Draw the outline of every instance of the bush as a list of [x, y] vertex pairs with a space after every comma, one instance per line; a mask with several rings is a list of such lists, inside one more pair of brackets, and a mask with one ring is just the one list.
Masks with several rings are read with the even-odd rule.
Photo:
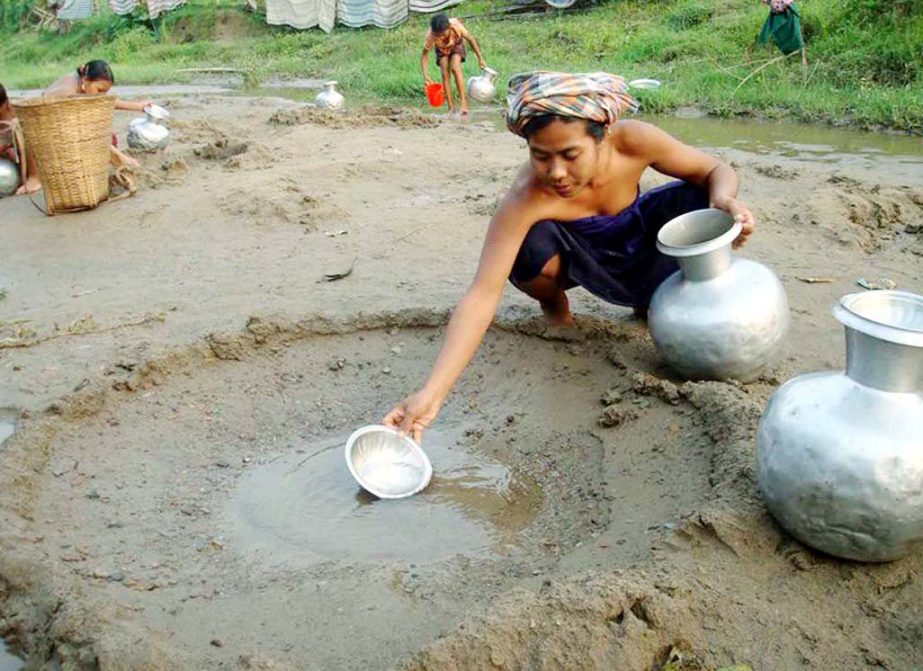
[[713, 16], [714, 12], [713, 8], [705, 5], [692, 3], [681, 6], [667, 17], [667, 24], [677, 30], [685, 30], [696, 26], [708, 20]]
[[135, 27], [123, 32], [119, 32], [108, 46], [106, 50], [109, 56], [109, 60], [116, 62], [127, 60], [132, 54], [143, 50], [151, 45], [153, 41], [153, 35], [148, 29], [141, 27]]
[[16, 31], [21, 25], [31, 9], [32, 3], [30, 0], [3, 0], [0, 3], [0, 31], [12, 33]]

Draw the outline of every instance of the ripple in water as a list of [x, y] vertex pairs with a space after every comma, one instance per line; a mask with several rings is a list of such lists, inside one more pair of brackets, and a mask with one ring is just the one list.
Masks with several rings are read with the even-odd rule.
[[348, 472], [343, 453], [344, 437], [304, 446], [293, 445], [293, 452], [257, 467], [243, 477], [229, 507], [235, 531], [252, 551], [287, 562], [312, 563], [328, 558], [359, 561], [400, 560], [419, 563], [437, 561], [458, 555], [501, 554], [516, 544], [518, 534], [530, 524], [542, 507], [542, 491], [531, 479], [490, 458], [457, 444], [454, 434], [428, 431], [424, 446], [435, 471], [430, 485], [417, 496], [398, 500], [379, 500], [361, 489]]

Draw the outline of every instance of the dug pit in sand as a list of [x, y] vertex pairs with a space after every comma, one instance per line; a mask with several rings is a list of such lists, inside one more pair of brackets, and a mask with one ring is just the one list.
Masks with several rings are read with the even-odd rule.
[[[707, 453], [685, 441], [650, 449], [650, 433], [693, 427], [669, 405], [641, 408], [632, 433], [572, 429], [574, 423], [593, 428], [601, 394], [621, 372], [605, 360], [606, 343], [556, 344], [513, 332], [493, 332], [441, 425], [426, 441], [436, 473], [429, 488], [409, 501], [372, 501], [358, 490], [343, 461], [344, 432], [378, 411], [382, 399], [419, 374], [435, 350], [438, 332], [425, 327], [308, 338], [258, 350], [238, 338], [233, 362], [195, 357], [150, 364], [154, 377], [136, 384], [145, 391], [110, 398], [85, 415], [37, 421], [8, 444], [12, 455], [28, 453], [48, 460], [29, 474], [7, 473], [3, 497], [29, 519], [26, 556], [44, 555], [41, 572], [75, 603], [79, 634], [113, 651], [130, 635], [151, 643], [131, 660], [164, 656], [163, 667], [225, 663], [254, 652], [304, 668], [384, 668], [397, 662], [458, 623], [462, 613], [510, 588], [586, 569], [601, 559], [626, 566], [641, 558], [683, 510], [694, 507], [707, 490]], [[64, 640], [34, 639], [28, 652], [40, 654], [41, 646], [74, 644], [72, 633]], [[553, 399], [543, 392], [552, 384], [563, 392]], [[229, 354], [228, 338], [215, 352]], [[129, 614], [113, 625], [113, 612]]]

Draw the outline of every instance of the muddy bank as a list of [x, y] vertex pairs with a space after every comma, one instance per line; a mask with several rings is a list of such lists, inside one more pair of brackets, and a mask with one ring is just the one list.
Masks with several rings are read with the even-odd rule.
[[471, 278], [487, 220], [525, 155], [520, 140], [484, 124], [400, 125], [387, 114], [324, 118], [286, 101], [203, 97], [171, 101], [175, 140], [164, 153], [145, 155], [140, 194], [91, 212], [45, 219], [21, 198], [0, 203], [0, 247], [14, 249], [0, 273], [0, 408], [0, 431], [16, 431], [0, 448], [0, 633], [18, 642], [37, 666], [55, 659], [65, 668], [592, 668], [659, 669], [668, 659], [691, 670], [745, 662], [755, 669], [910, 668], [921, 660], [919, 558], [872, 567], [828, 559], [785, 537], [765, 514], [753, 483], [753, 436], [757, 418], [773, 388], [793, 374], [843, 365], [843, 336], [828, 308], [862, 278], [923, 292], [923, 178], [902, 158], [868, 153], [855, 162], [801, 143], [792, 156], [762, 145], [713, 150], [736, 166], [759, 229], [743, 253], [769, 265], [782, 277], [793, 309], [793, 332], [774, 371], [753, 385], [685, 384], [661, 366], [642, 322], [577, 290], [572, 297], [586, 340], [551, 342], [533, 305], [507, 291], [500, 319], [433, 431], [434, 487], [404, 510], [362, 498], [337, 468], [336, 447], [353, 428], [375, 420], [421, 380], [435, 354], [446, 314]]

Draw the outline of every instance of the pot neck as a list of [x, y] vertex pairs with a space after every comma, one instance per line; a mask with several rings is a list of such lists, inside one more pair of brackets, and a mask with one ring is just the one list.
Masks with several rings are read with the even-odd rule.
[[884, 391], [911, 393], [923, 393], [923, 349], [891, 342], [867, 334], [846, 326], [846, 373], [850, 378], [863, 385]]
[[673, 258], [677, 261], [686, 280], [695, 282], [706, 281], [716, 278], [728, 270], [733, 261], [731, 249], [733, 241], [739, 236], [742, 225], [728, 214], [716, 209], [710, 208], [702, 210], [695, 210], [679, 216], [664, 225], [657, 234], [657, 249], [663, 254]]
[[727, 271], [732, 261], [732, 257], [730, 245], [696, 256], [676, 258], [684, 278], [689, 281], [707, 281], [715, 278]]
[[885, 391], [923, 394], [923, 296], [899, 291], [870, 291], [843, 296], [833, 310], [834, 316], [844, 325], [846, 334], [846, 374], [860, 384]]

